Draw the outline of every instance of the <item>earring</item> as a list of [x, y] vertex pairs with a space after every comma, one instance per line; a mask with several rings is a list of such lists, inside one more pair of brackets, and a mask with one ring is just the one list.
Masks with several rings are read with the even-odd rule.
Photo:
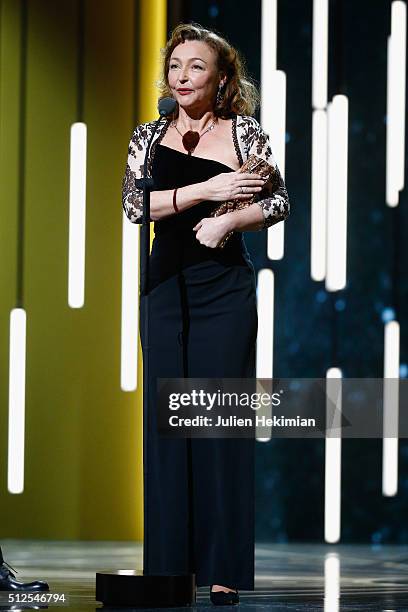
[[223, 89], [223, 85], [220, 84], [218, 90], [216, 100], [216, 105], [219, 106], [221, 104], [222, 98], [223, 97], [221, 93]]

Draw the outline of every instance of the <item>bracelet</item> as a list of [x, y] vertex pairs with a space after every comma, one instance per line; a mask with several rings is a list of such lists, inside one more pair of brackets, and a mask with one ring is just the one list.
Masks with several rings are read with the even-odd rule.
[[177, 189], [179, 188], [175, 188], [173, 194], [173, 206], [176, 213], [180, 212], [179, 211], [179, 210], [176, 203], [176, 197]]

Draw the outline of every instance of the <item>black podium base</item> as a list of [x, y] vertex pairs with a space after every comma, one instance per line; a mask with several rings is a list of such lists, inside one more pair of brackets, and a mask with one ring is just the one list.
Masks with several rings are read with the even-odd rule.
[[196, 593], [195, 574], [165, 575], [144, 575], [142, 571], [134, 570], [119, 570], [113, 571], [96, 573], [96, 600], [101, 602], [106, 606], [118, 607], [122, 606], [151, 608], [160, 607], [190, 606], [196, 603]]

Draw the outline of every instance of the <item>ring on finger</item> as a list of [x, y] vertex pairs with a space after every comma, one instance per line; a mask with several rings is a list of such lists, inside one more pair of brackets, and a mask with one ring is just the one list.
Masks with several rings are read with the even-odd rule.
[[242, 185], [241, 188], [241, 192], [242, 194], [246, 192], [244, 192], [244, 188]]

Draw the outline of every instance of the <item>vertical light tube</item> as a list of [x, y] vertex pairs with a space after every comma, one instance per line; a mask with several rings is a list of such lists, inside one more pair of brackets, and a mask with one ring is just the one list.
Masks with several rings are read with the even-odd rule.
[[390, 321], [385, 324], [384, 333], [384, 387], [383, 410], [383, 452], [382, 475], [382, 491], [384, 496], [395, 496], [398, 488], [398, 430], [399, 408], [399, 391], [398, 387], [399, 379], [400, 345], [400, 330], [398, 321]]
[[327, 183], [328, 163], [327, 158], [328, 152], [327, 147], [328, 135], [326, 106], [328, 102], [327, 98], [328, 82], [328, 43], [329, 13], [328, 0], [313, 0], [313, 38], [312, 61], [312, 106], [313, 110], [312, 123], [312, 170], [311, 203], [311, 278], [316, 281], [322, 281], [326, 274], [327, 216]]
[[326, 375], [326, 397], [327, 428], [325, 444], [325, 506], [324, 525], [325, 541], [332, 543], [338, 542], [340, 538], [341, 504], [341, 421], [342, 399], [341, 381], [342, 373], [339, 368], [329, 368]]
[[396, 93], [396, 85], [397, 75], [395, 74], [397, 65], [395, 59], [395, 42], [392, 36], [389, 36], [387, 40], [387, 113], [386, 136], [386, 204], [391, 207], [397, 206], [399, 198], [397, 183], [398, 144], [398, 131], [396, 102], [397, 98]]
[[122, 302], [121, 325], [121, 390], [126, 391], [134, 391], [137, 387], [138, 357], [138, 347], [139, 327], [138, 323], [139, 307], [139, 225], [130, 222], [123, 211], [122, 222], [122, 234], [123, 238], [122, 247]]
[[261, 15], [261, 74], [262, 92], [261, 90], [262, 99], [261, 108], [264, 103], [269, 104], [273, 98], [273, 90], [271, 87], [270, 76], [276, 70], [277, 64], [277, 0], [262, 0]]
[[256, 350], [256, 366], [257, 378], [273, 378], [273, 343], [274, 313], [274, 274], [272, 270], [268, 269], [261, 269], [258, 274], [257, 294], [258, 310], [258, 330]]
[[398, 205], [399, 193], [404, 187], [405, 155], [406, 78], [406, 3], [399, 0], [391, 3], [391, 34], [388, 38], [387, 53], [387, 119], [386, 142], [386, 204], [392, 208]]
[[263, 127], [270, 137], [275, 158], [277, 158], [277, 151], [275, 151], [277, 133], [280, 122], [275, 119], [275, 115], [280, 107], [280, 96], [275, 87], [280, 85], [279, 81], [275, 82], [275, 74], [277, 66], [277, 0], [262, 0], [261, 43], [261, 92], [260, 121]]
[[[285, 174], [285, 150], [286, 128], [286, 76], [284, 72], [277, 69], [277, 0], [262, 0], [261, 46], [261, 104], [260, 121], [263, 128], [269, 136], [274, 157], [281, 173], [283, 178]], [[281, 222], [267, 229], [267, 255], [269, 259], [274, 260], [282, 259], [284, 251], [284, 222]]]
[[340, 590], [340, 561], [338, 555], [335, 553], [330, 553], [325, 556], [324, 565], [324, 612], [336, 612], [339, 610]]
[[405, 134], [406, 112], [406, 64], [407, 42], [406, 36], [407, 12], [406, 2], [398, 0], [392, 3], [392, 32], [395, 32], [395, 57], [398, 62], [396, 71], [398, 75], [397, 84], [398, 89], [396, 93], [397, 101], [396, 108], [398, 120], [398, 149], [397, 172], [397, 187], [400, 192], [404, 188], [405, 162]]
[[316, 281], [321, 281], [325, 278], [326, 270], [326, 238], [327, 186], [327, 115], [325, 110], [314, 110], [312, 118], [312, 166], [311, 207], [311, 278]]
[[326, 290], [333, 291], [343, 289], [346, 285], [347, 228], [347, 176], [348, 154], [348, 98], [343, 95], [336, 95], [328, 106], [328, 140], [327, 225], [326, 264]]
[[[258, 330], [256, 350], [256, 377], [269, 379], [273, 378], [273, 353], [274, 331], [274, 274], [272, 270], [268, 269], [263, 269], [258, 272], [257, 293], [258, 325]], [[271, 407], [262, 407], [257, 411], [257, 415], [261, 416], [272, 417]], [[268, 441], [271, 436], [271, 428], [269, 428], [269, 434], [261, 437], [256, 437], [257, 441], [263, 442]], [[262, 428], [264, 434], [267, 428]]]
[[8, 492], [15, 494], [22, 494], [24, 487], [24, 456], [25, 434], [25, 400], [26, 356], [26, 311], [22, 308], [13, 308], [10, 314], [10, 326], [9, 365], [9, 410], [8, 433]]
[[[273, 92], [273, 113], [269, 105], [269, 113], [267, 112], [268, 106], [265, 102], [262, 125], [269, 136], [274, 157], [283, 178], [285, 178], [286, 114], [286, 76], [283, 71], [277, 70], [270, 77]], [[278, 260], [283, 258], [284, 250], [284, 220], [267, 229], [267, 255], [270, 260]]]
[[71, 126], [70, 137], [70, 180], [69, 203], [69, 260], [68, 283], [68, 303], [71, 308], [81, 308], [84, 304], [85, 266], [85, 239], [86, 207], [86, 163], [87, 129], [85, 123], [77, 122]]
[[312, 65], [312, 105], [314, 109], [325, 109], [327, 105], [328, 69], [328, 0], [314, 0], [313, 5], [313, 32]]

